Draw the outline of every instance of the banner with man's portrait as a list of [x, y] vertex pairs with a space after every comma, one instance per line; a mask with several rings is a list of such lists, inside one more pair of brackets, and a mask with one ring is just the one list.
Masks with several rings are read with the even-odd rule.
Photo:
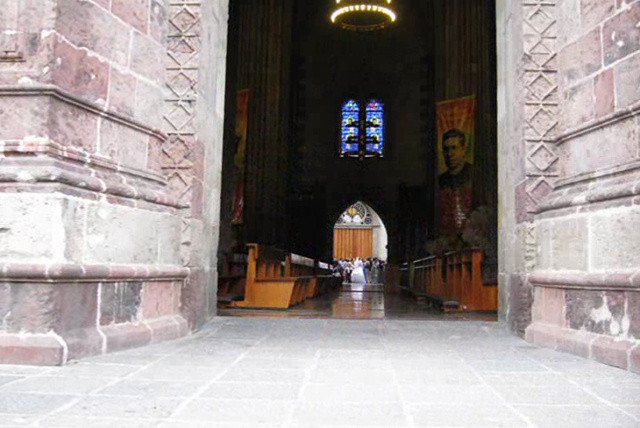
[[472, 184], [473, 171], [476, 101], [474, 96], [446, 101], [438, 103], [436, 108], [438, 137], [438, 181], [441, 203], [441, 226], [447, 233], [462, 232], [472, 211]]
[[245, 176], [248, 126], [249, 100], [250, 93], [248, 89], [237, 91], [236, 108], [236, 117], [235, 132], [236, 152], [234, 156], [233, 187], [232, 210], [232, 214], [231, 225], [238, 225], [243, 224]]

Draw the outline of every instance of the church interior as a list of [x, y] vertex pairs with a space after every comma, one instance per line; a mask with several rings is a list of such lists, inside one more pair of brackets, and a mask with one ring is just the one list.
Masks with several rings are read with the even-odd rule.
[[[483, 276], [479, 291], [493, 294], [494, 305], [476, 306], [497, 313], [497, 175], [495, 5], [463, 0], [449, 1], [406, 1], [391, 5], [396, 20], [383, 28], [346, 29], [328, 19], [340, 3], [293, 1], [280, 4], [241, 2], [231, 5], [229, 27], [230, 48], [227, 69], [226, 111], [219, 258], [223, 262], [246, 252], [245, 243], [260, 243], [326, 262], [344, 258], [372, 258], [382, 254], [388, 268], [387, 299], [404, 294], [407, 311], [415, 314], [419, 307], [433, 317], [443, 302], [456, 300], [450, 291], [428, 289], [427, 283], [409, 285], [408, 263], [427, 257], [482, 248], [483, 265], [476, 274]], [[448, 191], [438, 180], [447, 168], [441, 145], [444, 132], [463, 127], [467, 138], [464, 156], [468, 174], [463, 190]], [[380, 127], [361, 132], [377, 139], [364, 142], [364, 153], [358, 153], [357, 135], [359, 118], [369, 127], [375, 117]], [[471, 110], [437, 122], [448, 114], [444, 105], [438, 117], [437, 106], [448, 101]], [[363, 220], [371, 213], [385, 230], [385, 245], [380, 249], [377, 227], [367, 228]], [[360, 208], [360, 224], [337, 224], [354, 208]], [[236, 212], [238, 185], [244, 190], [241, 212]], [[238, 156], [242, 156], [242, 180], [238, 180]], [[223, 303], [243, 290], [225, 296], [221, 286]], [[242, 113], [244, 126], [238, 127], [237, 115]], [[368, 110], [373, 100], [379, 116]], [[345, 238], [349, 230], [362, 236]], [[416, 306], [416, 300], [432, 300]]]
[[284, 427], [639, 427], [640, 417], [640, 0], [0, 0], [0, 427]]

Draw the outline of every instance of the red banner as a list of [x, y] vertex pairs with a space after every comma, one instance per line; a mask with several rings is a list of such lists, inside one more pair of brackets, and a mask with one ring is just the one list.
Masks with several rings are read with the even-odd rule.
[[475, 97], [467, 97], [438, 103], [436, 108], [438, 132], [438, 181], [441, 198], [441, 225], [445, 232], [462, 232], [472, 211], [472, 187], [476, 104]]
[[236, 110], [236, 123], [235, 127], [236, 151], [234, 158], [233, 188], [232, 211], [232, 215], [231, 224], [236, 225], [243, 224], [245, 175], [248, 125], [249, 101], [249, 97], [250, 93], [248, 89], [237, 91]]

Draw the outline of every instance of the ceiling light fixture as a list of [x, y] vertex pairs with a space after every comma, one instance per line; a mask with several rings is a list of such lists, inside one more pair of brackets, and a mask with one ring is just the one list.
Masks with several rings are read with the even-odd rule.
[[392, 0], [335, 0], [336, 4], [331, 16], [331, 22], [347, 30], [360, 31], [371, 31], [385, 28], [386, 27], [397, 20], [397, 15], [392, 5]]

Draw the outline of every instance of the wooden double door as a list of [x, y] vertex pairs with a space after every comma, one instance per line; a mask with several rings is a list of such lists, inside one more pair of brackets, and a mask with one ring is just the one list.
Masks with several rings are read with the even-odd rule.
[[364, 258], [373, 257], [373, 228], [356, 228], [352, 229], [346, 228], [334, 228], [334, 259], [353, 259], [357, 257]]

